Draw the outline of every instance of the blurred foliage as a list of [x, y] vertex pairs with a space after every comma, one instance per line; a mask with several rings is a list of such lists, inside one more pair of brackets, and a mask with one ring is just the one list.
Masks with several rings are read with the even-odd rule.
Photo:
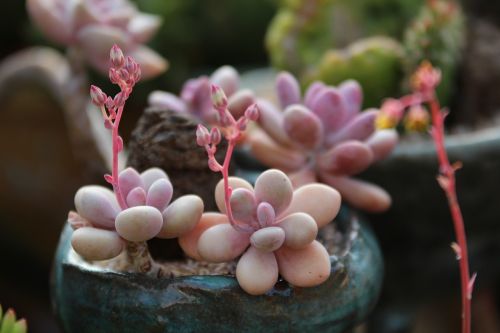
[[27, 333], [27, 325], [25, 319], [17, 320], [15, 313], [12, 309], [8, 309], [4, 315], [1, 305], [0, 306], [0, 333]]

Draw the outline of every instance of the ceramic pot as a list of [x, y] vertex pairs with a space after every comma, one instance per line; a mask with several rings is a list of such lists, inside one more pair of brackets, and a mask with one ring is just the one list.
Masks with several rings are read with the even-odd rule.
[[380, 290], [383, 272], [383, 262], [378, 245], [369, 227], [350, 212], [343, 212], [337, 218], [331, 231], [335, 233], [333, 250], [331, 254], [332, 272], [330, 278], [322, 285], [312, 288], [296, 288], [283, 281], [278, 282], [274, 288], [263, 296], [249, 296], [239, 287], [234, 276], [193, 276], [154, 278], [142, 275], [104, 270], [82, 260], [72, 249], [70, 243], [72, 230], [68, 225], [63, 230], [55, 259], [52, 281], [53, 305], [65, 332], [69, 333], [156, 332], [344, 332], [364, 320], [375, 304]]

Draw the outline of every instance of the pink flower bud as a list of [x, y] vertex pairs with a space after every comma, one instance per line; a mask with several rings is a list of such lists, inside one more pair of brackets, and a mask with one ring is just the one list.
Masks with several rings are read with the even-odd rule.
[[211, 87], [212, 99], [213, 107], [220, 110], [223, 110], [227, 108], [228, 101], [226, 96], [224, 92], [219, 86], [212, 84]]
[[119, 69], [123, 67], [125, 62], [125, 58], [123, 53], [121, 49], [120, 49], [118, 45], [114, 44], [110, 52], [110, 59], [112, 64], [114, 68]]
[[411, 83], [413, 90], [421, 92], [425, 94], [430, 92], [436, 89], [441, 80], [441, 71], [438, 69], [433, 67], [430, 62], [424, 61], [419, 67], [411, 79]]
[[267, 202], [262, 202], [258, 205], [257, 210], [257, 218], [260, 226], [263, 227], [271, 226], [274, 222], [276, 217], [275, 211], [271, 205]]
[[210, 134], [211, 138], [211, 143], [214, 145], [216, 145], [220, 143], [221, 139], [221, 134], [220, 130], [216, 127], [213, 127], [211, 130]]
[[428, 127], [430, 123], [430, 116], [427, 110], [423, 106], [419, 105], [415, 105], [410, 108], [407, 113], [404, 120], [404, 126], [407, 131], [421, 131], [419, 132], [425, 131]]
[[203, 146], [202, 147], [207, 145], [210, 144], [211, 140], [211, 136], [207, 128], [204, 126], [200, 124], [197, 126], [196, 135], [196, 141], [199, 146]]
[[127, 97], [123, 92], [120, 92], [116, 94], [113, 100], [113, 103], [116, 108], [121, 107], [123, 107], [125, 104]]
[[105, 106], [104, 105], [106, 101], [107, 97], [107, 96], [100, 88], [94, 85], [91, 85], [90, 92], [91, 97], [93, 104], [94, 104], [99, 107]]
[[245, 112], [245, 117], [250, 120], [255, 121], [257, 121], [259, 117], [260, 113], [258, 106], [255, 102], [254, 104], [250, 105]]
[[246, 117], [242, 117], [237, 121], [236, 125], [237, 129], [241, 131], [245, 131], [247, 126], [248, 120]]

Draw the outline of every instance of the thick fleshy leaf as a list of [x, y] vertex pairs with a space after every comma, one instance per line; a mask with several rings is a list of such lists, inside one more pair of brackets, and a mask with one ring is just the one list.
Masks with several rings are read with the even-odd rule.
[[75, 1], [69, 1], [69, 7], [68, 11], [70, 16], [67, 21], [71, 26], [72, 31], [76, 31], [80, 28], [86, 25], [95, 23], [99, 23], [99, 18], [96, 12], [92, 10], [88, 4], [81, 0]]
[[203, 214], [199, 222], [192, 230], [187, 233], [180, 236], [178, 240], [181, 247], [187, 256], [197, 260], [203, 260], [198, 252], [198, 242], [199, 238], [204, 231], [213, 226], [220, 224], [229, 224], [227, 216], [219, 213], [208, 212]]
[[227, 97], [231, 96], [238, 90], [239, 86], [239, 75], [237, 71], [231, 66], [223, 66], [214, 71], [210, 78], [210, 82], [218, 86], [223, 90]]
[[141, 70], [141, 78], [146, 80], [155, 77], [164, 72], [168, 69], [169, 64], [167, 60], [151, 49], [145, 46], [140, 45], [132, 50], [129, 54], [139, 63]]
[[162, 21], [161, 17], [156, 15], [138, 13], [132, 17], [128, 24], [128, 30], [131, 35], [136, 43], [144, 43], [150, 40], [157, 31], [161, 25]]
[[346, 177], [337, 177], [327, 174], [321, 174], [321, 179], [326, 183], [336, 188], [341, 194], [343, 199], [355, 207], [370, 212], [382, 212], [388, 209], [391, 204], [391, 196], [383, 189], [376, 185], [359, 180]]
[[27, 6], [28, 12], [35, 23], [49, 39], [61, 44], [69, 44], [71, 37], [71, 30], [65, 15], [65, 8], [57, 8], [57, 0], [47, 0], [43, 1], [37, 0], [27, 0]]
[[120, 212], [116, 218], [115, 226], [117, 231], [120, 236], [129, 241], [138, 242], [146, 241], [155, 237], [160, 231], [163, 224], [163, 220], [161, 212], [156, 208], [149, 206], [138, 206], [136, 207], [132, 207]]
[[228, 103], [228, 109], [235, 119], [239, 119], [242, 115], [243, 116], [248, 107], [254, 103], [255, 103], [255, 98], [254, 94], [251, 90], [247, 89], [243, 89], [238, 91], [229, 98]]
[[261, 128], [275, 141], [279, 144], [286, 146], [288, 146], [291, 144], [290, 140], [288, 136], [284, 130], [283, 123], [283, 114], [270, 102], [264, 99], [258, 99], [257, 103], [259, 110], [259, 116], [257, 121]]
[[285, 232], [282, 228], [278, 227], [266, 227], [258, 230], [251, 235], [250, 240], [251, 245], [257, 249], [264, 252], [272, 252], [276, 250], [282, 246], [285, 240]]
[[126, 202], [128, 206], [129, 207], [142, 206], [146, 204], [146, 194], [145, 190], [141, 187], [136, 187], [129, 192], [126, 198]]
[[258, 223], [261, 228], [266, 227], [273, 225], [276, 219], [276, 214], [274, 208], [267, 202], [260, 202], [257, 208], [257, 219]]
[[198, 244], [198, 253], [203, 259], [212, 262], [226, 262], [234, 259], [243, 253], [246, 248], [248, 247], [250, 234], [236, 231], [230, 224], [219, 224], [209, 228], [201, 234]]
[[[96, 59], [109, 59], [109, 51], [114, 44], [119, 45], [124, 51], [128, 51], [130, 39], [123, 30], [116, 27], [99, 24], [92, 24], [84, 27], [79, 30], [77, 36], [77, 40], [82, 47], [85, 54], [90, 55]], [[136, 61], [138, 60], [134, 57]]]
[[255, 182], [255, 189], [254, 191], [257, 202], [267, 202], [273, 207], [277, 216], [279, 216], [289, 205], [292, 199], [293, 193], [293, 187], [287, 175], [281, 171], [276, 169], [270, 169], [259, 175]]
[[253, 156], [262, 163], [268, 166], [287, 171], [300, 169], [305, 164], [306, 160], [305, 156], [299, 152], [279, 145], [266, 134], [259, 130], [254, 130], [247, 140]]
[[330, 172], [336, 175], [351, 175], [360, 173], [370, 166], [374, 159], [374, 155], [369, 146], [359, 141], [351, 140], [349, 141], [342, 142], [319, 156], [317, 160], [319, 168], [327, 172]]
[[294, 191], [292, 201], [284, 216], [294, 213], [302, 212], [311, 216], [316, 222], [319, 228], [320, 228], [332, 221], [340, 209], [341, 199], [340, 193], [336, 190], [326, 185], [317, 183], [313, 183], [301, 187]]
[[167, 206], [169, 204], [173, 194], [173, 188], [171, 182], [164, 178], [162, 178], [155, 181], [148, 190], [147, 195], [146, 204], [154, 207], [161, 211], [163, 211]]
[[254, 196], [253, 191], [245, 188], [238, 188], [234, 190], [233, 189], [230, 199], [231, 210], [234, 218], [239, 221], [249, 224], [255, 219], [255, 215], [257, 207], [257, 204]]
[[378, 130], [365, 142], [372, 150], [374, 154], [374, 159], [377, 161], [381, 160], [387, 157], [394, 149], [398, 142], [398, 134], [396, 130], [392, 129], [387, 129], [383, 130]]
[[178, 112], [186, 112], [186, 106], [184, 102], [176, 96], [170, 93], [161, 91], [153, 91], [148, 97], [148, 102], [150, 106], [161, 108]]
[[293, 142], [301, 147], [308, 149], [313, 149], [318, 147], [322, 142], [324, 137], [323, 126], [319, 118], [307, 108], [298, 104], [288, 106], [284, 113], [284, 130]]
[[316, 172], [309, 167], [305, 167], [295, 172], [288, 173], [289, 178], [292, 183], [294, 189], [296, 189], [304, 185], [317, 182]]
[[275, 85], [278, 99], [282, 108], [284, 109], [290, 105], [300, 103], [301, 97], [301, 93], [299, 84], [295, 77], [291, 74], [287, 72], [281, 72], [277, 76]]
[[129, 167], [120, 172], [118, 176], [118, 182], [120, 190], [124, 198], [128, 198], [127, 197], [130, 191], [137, 187], [141, 187], [144, 188], [144, 185], [140, 175], [134, 168]]
[[[215, 191], [215, 196], [216, 204], [220, 212], [226, 213], [226, 210], [224, 198], [224, 182], [222, 178], [216, 186]], [[239, 188], [243, 188], [252, 191], [253, 189], [252, 185], [247, 181], [241, 178], [235, 177], [229, 177], [228, 182], [233, 191]]]
[[304, 105], [311, 109], [313, 105], [315, 100], [318, 96], [326, 87], [326, 86], [323, 82], [319, 81], [315, 81], [310, 85], [306, 91], [304, 98]]
[[363, 98], [363, 94], [362, 89], [360, 85], [357, 81], [353, 80], [347, 80], [338, 85], [338, 90], [343, 97], [346, 102], [346, 106], [347, 108], [348, 114], [347, 118], [349, 119], [359, 113], [361, 109]]
[[241, 288], [250, 295], [261, 295], [272, 289], [278, 279], [278, 265], [274, 253], [270, 252], [266, 253], [250, 247], [239, 260], [236, 270], [236, 277]]
[[115, 219], [120, 210], [120, 209], [116, 201], [114, 193], [105, 187], [99, 186], [84, 186], [78, 190], [75, 196], [74, 201], [77, 212], [82, 217], [90, 221], [94, 225], [106, 228], [114, 228], [115, 223]]
[[175, 238], [192, 230], [200, 220], [204, 209], [204, 204], [200, 197], [193, 195], [184, 195], [172, 202], [163, 213], [163, 225], [160, 232], [156, 237], [163, 238]]
[[332, 146], [339, 143], [343, 141], [352, 140], [356, 140], [363, 141], [369, 137], [374, 133], [375, 129], [375, 121], [378, 111], [373, 109], [365, 111], [357, 116], [344, 126], [338, 132], [334, 133], [327, 137], [327, 143]]
[[91, 261], [96, 260], [105, 260], [113, 258], [119, 255], [122, 251], [124, 247], [124, 242], [116, 232], [112, 231], [88, 227], [83, 227], [74, 231], [72, 235], [71, 242], [73, 249], [84, 258]]
[[298, 287], [312, 287], [320, 284], [327, 280], [330, 275], [331, 269], [331, 264], [329, 255], [323, 245], [317, 241], [314, 241], [303, 249], [294, 249], [284, 246], [275, 252], [277, 259], [279, 268], [279, 272], [284, 279], [291, 284]]
[[332, 87], [322, 89], [315, 99], [311, 107], [312, 112], [317, 115], [323, 125], [325, 132], [327, 133], [337, 129], [343, 124], [347, 114], [347, 109], [345, 101], [338, 91], [338, 90]]
[[154, 167], [155, 168], [150, 168], [141, 173], [140, 177], [143, 183], [144, 189], [145, 187], [146, 193], [150, 188], [153, 183], [159, 179], [169, 179], [167, 175], [162, 169]]
[[181, 99], [186, 103], [188, 112], [202, 119], [209, 116], [213, 111], [211, 96], [211, 87], [208, 78], [204, 77], [193, 79], [188, 80], [183, 86], [181, 93]]
[[294, 213], [287, 216], [279, 222], [278, 226], [284, 230], [285, 236], [285, 245], [293, 249], [300, 249], [305, 247], [315, 240], [318, 232], [318, 227], [315, 220], [309, 215], [305, 213]]

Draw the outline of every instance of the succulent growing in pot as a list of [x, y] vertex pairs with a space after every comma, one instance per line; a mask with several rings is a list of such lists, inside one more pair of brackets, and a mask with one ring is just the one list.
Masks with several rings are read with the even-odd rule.
[[[196, 142], [208, 151], [210, 170], [222, 172], [223, 180], [215, 192], [219, 207], [227, 214], [205, 213], [197, 225], [190, 217], [199, 211], [195, 204], [182, 205], [182, 219], [171, 219], [169, 211], [179, 199], [166, 208], [172, 192], [164, 173], [154, 168], [141, 175], [129, 168], [117, 174], [117, 156], [123, 145], [117, 131], [124, 104], [136, 80], [138, 68], [130, 58], [124, 58], [117, 48], [112, 49], [111, 79], [122, 89], [113, 99], [94, 86], [91, 91], [93, 100], [102, 110], [106, 125], [113, 133], [113, 171], [105, 178], [114, 187], [114, 192], [87, 186], [77, 194], [76, 202], [79, 215], [71, 214], [72, 225], [81, 227], [73, 232], [68, 226], [63, 233], [54, 268], [53, 295], [56, 309], [67, 332], [117, 331], [121, 332], [192, 331], [203, 330], [227, 332], [239, 329], [250, 331], [267, 330], [272, 332], [324, 330], [338, 333], [352, 326], [367, 314], [375, 302], [380, 286], [382, 262], [376, 243], [364, 225], [351, 215], [341, 216], [336, 227], [328, 223], [337, 214], [340, 204], [339, 193], [326, 185], [316, 184], [307, 185], [293, 192], [290, 180], [281, 171], [271, 170], [263, 173], [252, 192], [250, 184], [238, 178], [229, 179], [228, 171], [232, 150], [249, 121], [257, 119], [259, 112], [254, 104], [236, 121], [227, 108], [227, 100], [219, 87], [212, 89], [219, 125], [210, 131], [199, 125]], [[212, 263], [190, 260], [152, 264], [155, 269], [135, 269], [131, 272], [123, 272], [115, 259], [102, 263], [84, 261], [77, 246], [71, 249], [70, 243], [79, 244], [78, 234], [90, 220], [95, 228], [99, 223], [116, 239], [118, 234], [130, 244], [140, 243], [154, 235], [153, 228], [159, 237], [180, 237], [180, 243], [189, 255], [219, 261], [226, 259], [230, 263]], [[215, 146], [221, 142], [222, 136], [229, 140], [225, 161], [220, 165], [215, 158]], [[173, 230], [158, 230], [158, 219], [163, 208], [163, 229], [171, 226]], [[134, 246], [126, 248], [130, 258], [135, 256]], [[152, 263], [146, 255], [146, 261], [134, 261], [147, 265]], [[214, 313], [225, 320], [213, 321]], [[256, 276], [253, 269], [260, 269], [263, 275]], [[141, 252], [138, 259], [144, 259], [146, 252]], [[238, 262], [233, 261], [245, 250]], [[278, 271], [284, 279], [278, 279]]]
[[386, 210], [390, 205], [390, 197], [381, 187], [350, 177], [367, 169], [372, 163], [384, 159], [392, 150], [397, 142], [397, 134], [394, 130], [376, 131], [374, 125], [378, 111], [373, 109], [361, 113], [362, 91], [358, 83], [352, 80], [344, 82], [338, 87], [328, 86], [319, 81], [310, 85], [302, 100], [298, 82], [290, 73], [282, 72], [276, 77], [276, 90], [282, 112], [268, 101], [259, 100], [261, 115], [258, 122], [262, 131], [258, 130], [251, 132], [247, 138], [252, 154], [265, 165], [282, 169], [289, 173], [295, 188], [318, 180], [336, 188], [345, 200], [355, 207], [375, 212]]

